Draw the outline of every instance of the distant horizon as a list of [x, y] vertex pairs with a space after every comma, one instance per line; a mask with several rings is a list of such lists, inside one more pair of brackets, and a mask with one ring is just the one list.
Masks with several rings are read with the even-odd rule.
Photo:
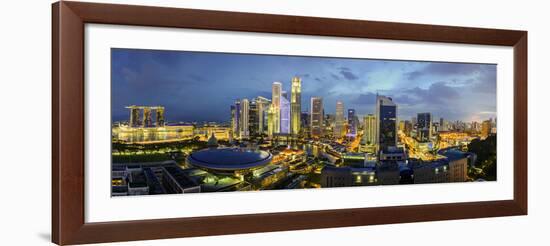
[[271, 99], [271, 86], [274, 81], [282, 82], [283, 90], [290, 93], [290, 79], [295, 76], [302, 78], [302, 112], [309, 111], [310, 98], [314, 96], [322, 96], [325, 114], [335, 114], [336, 100], [344, 101], [345, 110], [355, 109], [358, 117], [375, 113], [376, 94], [391, 97], [398, 107], [398, 120], [411, 120], [417, 113], [430, 112], [434, 121], [442, 117], [447, 121], [480, 122], [496, 117], [496, 65], [489, 64], [458, 63], [363, 59], [269, 55], [176, 51], [121, 49], [111, 49], [112, 122], [127, 121], [130, 113], [125, 107], [131, 105], [151, 106], [156, 105], [165, 106], [165, 121], [170, 122], [227, 122], [230, 118], [230, 106], [235, 100], [244, 98], [251, 99], [260, 96]]

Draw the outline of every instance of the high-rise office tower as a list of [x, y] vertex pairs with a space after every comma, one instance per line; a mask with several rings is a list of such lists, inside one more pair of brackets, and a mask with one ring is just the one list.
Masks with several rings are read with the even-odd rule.
[[396, 146], [397, 140], [397, 106], [392, 100], [392, 98], [384, 96], [377, 96], [376, 109], [376, 122], [377, 120], [376, 134], [377, 136], [376, 141], [379, 150], [384, 149], [391, 146]]
[[293, 77], [291, 83], [291, 97], [290, 101], [291, 105], [291, 132], [293, 135], [297, 135], [300, 133], [301, 123], [301, 78], [297, 77]]
[[367, 145], [374, 145], [376, 142], [376, 118], [373, 114], [369, 114], [365, 116], [364, 116], [363, 120], [364, 128], [364, 133], [363, 137]]
[[272, 105], [274, 112], [274, 120], [273, 118], [274, 127], [273, 132], [275, 133], [279, 133], [280, 131], [280, 108], [282, 92], [282, 84], [279, 82], [273, 82], [272, 87]]
[[241, 138], [248, 138], [249, 136], [249, 107], [250, 109], [249, 100], [247, 99], [242, 99], [241, 104], [241, 121], [240, 119], [241, 127]]
[[240, 100], [236, 100], [235, 105], [235, 122], [233, 132], [234, 132], [234, 136], [236, 139], [240, 139], [241, 137], [241, 114], [242, 109], [241, 108], [241, 102]]
[[408, 136], [412, 135], [411, 134], [412, 129], [412, 125], [411, 121], [407, 120], [405, 120], [404, 123], [404, 128], [403, 133]]
[[492, 120], [486, 120], [482, 122], [481, 129], [481, 134], [484, 138], [488, 137], [491, 132], [492, 126]]
[[267, 133], [267, 112], [269, 108], [270, 104], [270, 100], [266, 98], [259, 96], [255, 99], [256, 103], [258, 118], [258, 133], [261, 134], [265, 134], [266, 131]]
[[304, 127], [309, 127], [310, 123], [309, 123], [310, 121], [309, 112], [301, 112], [301, 128]]
[[323, 102], [321, 97], [311, 97], [310, 114], [310, 119], [311, 117], [310, 124], [311, 136], [313, 137], [317, 137], [317, 138], [322, 136], [323, 118]]
[[273, 104], [270, 104], [267, 111], [267, 133], [269, 138], [272, 138], [274, 134], [275, 121], [275, 109], [273, 106]]
[[282, 94], [280, 101], [280, 133], [286, 134], [290, 134], [291, 129], [291, 107], [290, 102], [288, 99], [288, 95], [286, 91], [282, 91], [281, 96]]
[[355, 109], [348, 109], [348, 133], [350, 137], [355, 137], [357, 133], [357, 121], [355, 113]]
[[239, 128], [237, 127], [238, 121], [236, 110], [236, 105], [232, 105], [230, 106], [231, 118], [231, 138], [236, 138], [237, 134], [237, 132]]
[[248, 129], [249, 133], [249, 136], [255, 136], [259, 135], [259, 128], [258, 126], [259, 122], [258, 105], [256, 101], [257, 100], [251, 100], [249, 104], [249, 113], [248, 111], [249, 119], [249, 125]]
[[428, 142], [431, 140], [432, 134], [432, 123], [431, 114], [429, 113], [418, 113], [417, 116], [417, 141], [420, 142]]
[[333, 134], [335, 138], [339, 138], [343, 137], [344, 133], [344, 127], [345, 123], [344, 114], [344, 105], [342, 101], [337, 101], [336, 104], [336, 108], [335, 125]]

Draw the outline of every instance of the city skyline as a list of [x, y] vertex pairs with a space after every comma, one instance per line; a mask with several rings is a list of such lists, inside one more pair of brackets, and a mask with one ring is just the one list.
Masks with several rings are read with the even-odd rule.
[[291, 79], [296, 76], [301, 79], [301, 111], [309, 111], [311, 97], [323, 97], [325, 114], [336, 114], [336, 101], [342, 101], [346, 110], [354, 108], [359, 119], [373, 113], [378, 93], [391, 97], [400, 106], [396, 116], [403, 120], [411, 119], [421, 112], [430, 112], [434, 120], [442, 117], [447, 120], [478, 121], [496, 117], [496, 65], [482, 64], [451, 63], [333, 58], [218, 53], [121, 49], [112, 49], [112, 121], [128, 120], [128, 112], [124, 107], [136, 104], [149, 105], [161, 105], [167, 108], [166, 121], [210, 121], [227, 122], [230, 118], [228, 107], [234, 103], [236, 99], [250, 99], [260, 96], [272, 99], [272, 82], [279, 81], [282, 85], [281, 91], [290, 93], [292, 89]]

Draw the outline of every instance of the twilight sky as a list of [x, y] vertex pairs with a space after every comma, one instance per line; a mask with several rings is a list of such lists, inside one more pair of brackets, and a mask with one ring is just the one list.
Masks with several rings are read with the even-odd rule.
[[496, 65], [455, 63], [353, 59], [239, 54], [174, 51], [121, 49], [112, 49], [111, 54], [112, 98], [112, 121], [129, 120], [129, 111], [123, 107], [130, 105], [140, 105], [147, 106], [160, 105], [166, 108], [165, 117], [167, 121], [228, 121], [230, 117], [230, 106], [236, 99], [262, 96], [271, 99], [271, 84], [275, 81], [283, 82], [283, 90], [290, 92], [290, 79], [296, 75], [302, 78], [302, 111], [309, 111], [310, 97], [315, 96], [323, 97], [325, 113], [335, 113], [336, 100], [343, 100], [346, 109], [354, 108], [359, 116], [375, 112], [375, 101], [376, 93], [392, 97], [398, 108], [398, 118], [409, 119], [421, 112], [431, 112], [434, 120], [442, 117], [448, 120], [478, 121], [496, 117]]

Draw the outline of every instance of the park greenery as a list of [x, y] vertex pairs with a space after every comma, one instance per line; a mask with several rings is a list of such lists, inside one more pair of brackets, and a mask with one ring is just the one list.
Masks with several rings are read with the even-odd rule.
[[469, 176], [475, 180], [478, 179], [482, 179], [490, 181], [496, 180], [497, 166], [497, 137], [495, 133], [494, 135], [490, 135], [485, 139], [476, 139], [472, 140], [468, 146], [468, 151], [477, 154], [477, 159], [474, 167], [470, 168], [469, 172]]

